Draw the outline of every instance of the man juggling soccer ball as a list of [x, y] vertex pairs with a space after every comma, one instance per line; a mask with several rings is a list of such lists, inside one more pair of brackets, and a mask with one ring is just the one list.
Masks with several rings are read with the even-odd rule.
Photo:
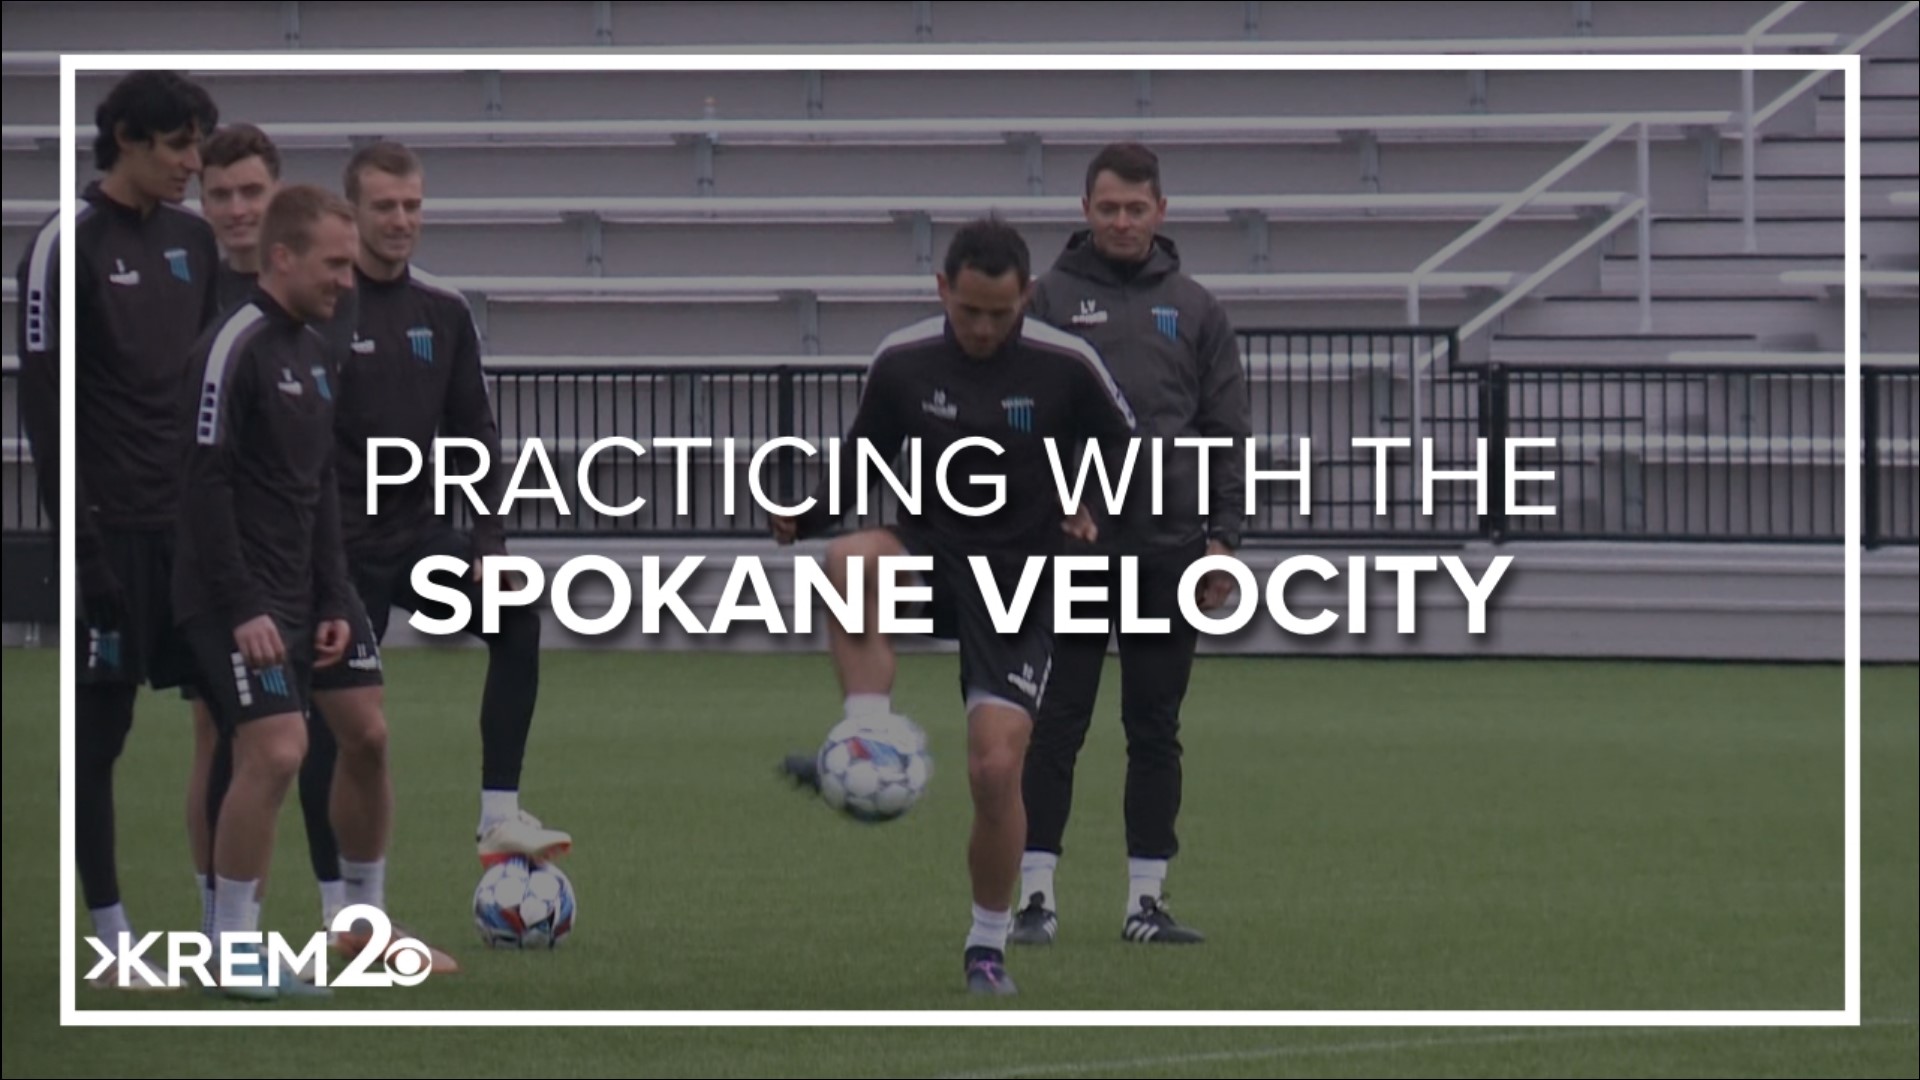
[[[963, 954], [966, 983], [971, 992], [994, 995], [1016, 993], [1003, 963], [1026, 828], [1021, 788], [1022, 764], [1051, 663], [1052, 635], [1049, 589], [1037, 588], [1022, 623], [1011, 633], [999, 633], [970, 559], [989, 567], [1001, 596], [1015, 595], [1027, 557], [1057, 552], [1067, 531], [1090, 539], [1094, 528], [1083, 510], [1068, 512], [1053, 489], [1045, 442], [1050, 439], [1069, 449], [1082, 440], [1127, 437], [1134, 428], [1133, 413], [1093, 348], [1080, 339], [1024, 317], [1031, 288], [1029, 249], [1014, 228], [992, 219], [969, 223], [954, 236], [937, 283], [945, 314], [904, 328], [881, 341], [840, 461], [839, 493], [854, 490], [862, 440], [886, 460], [910, 440], [919, 440], [927, 461], [946, 458], [955, 491], [976, 491], [1002, 484], [990, 511], [970, 515], [936, 499], [914, 514], [903, 508], [896, 525], [836, 537], [827, 548], [827, 574], [842, 596], [856, 572], [865, 609], [860, 634], [830, 620], [831, 648], [849, 719], [884, 723], [892, 715], [893, 647], [879, 629], [880, 558], [912, 555], [930, 557], [931, 617], [935, 635], [959, 640], [968, 732], [968, 774], [975, 812], [969, 851], [974, 916]], [[804, 514], [773, 518], [773, 534], [782, 545], [823, 533], [840, 517], [824, 483]], [[796, 755], [784, 767], [795, 779], [818, 790], [823, 780], [813, 758]], [[967, 439], [990, 441], [1001, 450], [980, 444], [956, 446]]]

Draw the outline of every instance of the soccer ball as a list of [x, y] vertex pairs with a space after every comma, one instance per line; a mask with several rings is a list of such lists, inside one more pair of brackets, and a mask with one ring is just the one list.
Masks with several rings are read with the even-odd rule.
[[565, 873], [551, 864], [531, 865], [527, 859], [515, 857], [487, 868], [474, 893], [474, 919], [483, 941], [491, 947], [526, 949], [554, 948], [567, 938], [573, 927], [576, 908], [574, 888]]
[[894, 820], [907, 812], [922, 795], [930, 778], [932, 762], [924, 732], [908, 718], [895, 715], [882, 718], [847, 718], [830, 731], [816, 757], [821, 795], [828, 805], [859, 821], [871, 823]]

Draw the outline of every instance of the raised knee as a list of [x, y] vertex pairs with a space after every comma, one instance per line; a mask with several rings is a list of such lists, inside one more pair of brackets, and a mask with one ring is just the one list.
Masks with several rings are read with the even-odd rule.
[[827, 556], [829, 573], [838, 581], [846, 581], [852, 560], [857, 559], [861, 561], [863, 577], [871, 578], [875, 573], [878, 559], [883, 556], [896, 553], [896, 546], [889, 534], [875, 529], [839, 536], [828, 543]]

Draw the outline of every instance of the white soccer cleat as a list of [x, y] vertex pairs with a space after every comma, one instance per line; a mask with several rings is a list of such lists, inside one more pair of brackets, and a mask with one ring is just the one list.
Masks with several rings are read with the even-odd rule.
[[514, 858], [523, 858], [533, 862], [546, 862], [570, 852], [573, 841], [568, 833], [547, 828], [535, 817], [523, 810], [515, 816], [497, 822], [477, 836], [478, 855], [484, 867]]

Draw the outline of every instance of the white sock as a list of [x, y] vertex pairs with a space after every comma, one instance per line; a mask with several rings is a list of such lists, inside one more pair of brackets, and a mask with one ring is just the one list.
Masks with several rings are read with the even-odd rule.
[[259, 907], [255, 901], [258, 882], [252, 880], [236, 881], [216, 876], [214, 886], [215, 899], [214, 926], [217, 935], [257, 931], [259, 924]]
[[966, 941], [966, 948], [984, 947], [1004, 952], [1012, 923], [1012, 911], [992, 912], [975, 904], [972, 908], [973, 923]]
[[212, 879], [209, 874], [197, 872], [195, 876], [202, 902], [202, 933], [211, 939], [214, 932], [215, 893]]
[[1058, 912], [1054, 883], [1054, 874], [1059, 858], [1057, 854], [1039, 851], [1028, 851], [1023, 854], [1021, 866], [1021, 907], [1037, 892], [1041, 897], [1041, 906], [1050, 911]]
[[334, 918], [347, 904], [346, 897], [346, 886], [341, 879], [318, 882], [322, 911], [322, 927], [331, 931]]
[[517, 817], [520, 811], [517, 790], [493, 790], [483, 789], [481, 793], [481, 812], [479, 832], [483, 834], [495, 824]]
[[1139, 912], [1139, 902], [1142, 897], [1149, 897], [1157, 901], [1161, 898], [1163, 885], [1168, 872], [1169, 861], [1164, 859], [1151, 859], [1129, 858], [1129, 888], [1126, 904], [1126, 915], [1130, 916]]
[[845, 714], [846, 718], [865, 719], [882, 719], [892, 714], [890, 694], [855, 693], [845, 697]]
[[110, 906], [96, 909], [89, 909], [95, 936], [110, 947], [118, 949], [118, 936], [122, 933], [131, 933], [130, 923], [122, 904], [117, 903]]
[[368, 904], [384, 911], [384, 880], [385, 858], [363, 863], [342, 858], [340, 862], [344, 894], [347, 905]]

